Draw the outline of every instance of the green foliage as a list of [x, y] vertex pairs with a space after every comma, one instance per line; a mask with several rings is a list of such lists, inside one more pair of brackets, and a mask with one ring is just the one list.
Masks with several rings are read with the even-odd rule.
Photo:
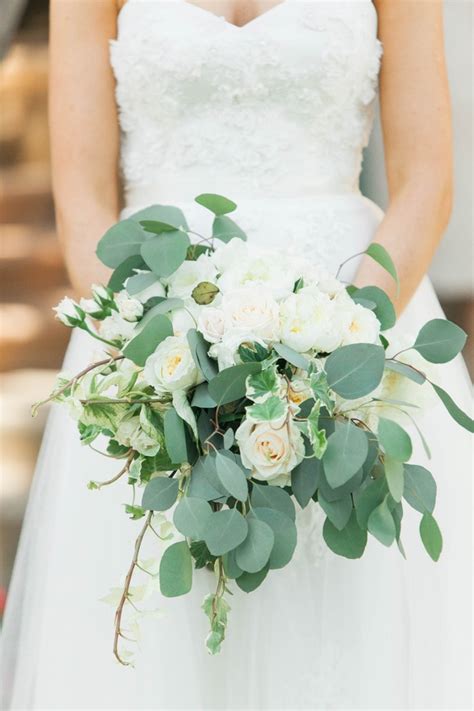
[[399, 424], [392, 420], [380, 417], [378, 425], [378, 438], [386, 454], [390, 457], [400, 462], [405, 462], [409, 460], [412, 454], [412, 443], [408, 434]]
[[174, 409], [171, 408], [165, 412], [164, 423], [164, 432], [166, 447], [169, 455], [174, 462], [182, 463], [188, 461], [188, 445], [186, 436], [185, 423]]
[[266, 523], [258, 518], [247, 517], [248, 531], [246, 538], [236, 549], [236, 561], [238, 565], [244, 572], [255, 573], [261, 570], [268, 561], [274, 544], [274, 536], [272, 528]]
[[157, 511], [164, 511], [168, 509], [175, 503], [178, 493], [178, 481], [172, 477], [156, 477], [150, 480], [146, 486], [143, 495], [141, 507], [146, 510]]
[[257, 507], [253, 509], [253, 513], [259, 520], [264, 522], [272, 529], [274, 537], [274, 543], [269, 558], [268, 565], [270, 569], [277, 569], [282, 568], [290, 562], [296, 547], [297, 539], [297, 531], [295, 522], [290, 518], [278, 510], [264, 507], [264, 508]]
[[120, 291], [124, 286], [125, 281], [134, 275], [136, 269], [142, 269], [146, 266], [140, 254], [133, 254], [128, 257], [116, 267], [111, 276], [108, 283], [108, 287], [114, 292]]
[[425, 511], [420, 523], [420, 535], [424, 546], [427, 552], [434, 561], [438, 561], [442, 551], [443, 544], [442, 535], [438, 525], [431, 513]]
[[313, 457], [303, 459], [301, 463], [291, 472], [291, 485], [294, 496], [302, 508], [305, 508], [314, 494], [319, 484], [322, 466], [320, 462]]
[[268, 397], [270, 395], [276, 395], [280, 389], [280, 382], [277, 373], [275, 366], [269, 367], [248, 376], [246, 382], [246, 394], [248, 398], [256, 402]]
[[236, 508], [224, 509], [213, 513], [207, 523], [203, 537], [210, 551], [213, 555], [220, 556], [235, 548], [246, 539], [248, 528], [248, 522]]
[[167, 314], [171, 311], [181, 308], [184, 302], [180, 299], [174, 298], [168, 298], [154, 297], [147, 301], [145, 305], [146, 313], [140, 321], [140, 328], [142, 328], [151, 320], [156, 316], [162, 314]]
[[216, 407], [216, 403], [209, 393], [208, 384], [206, 383], [202, 383], [197, 386], [195, 390], [190, 404], [194, 407], [204, 408], [207, 409]]
[[290, 495], [283, 489], [276, 486], [266, 485], [262, 485], [254, 483], [252, 488], [251, 503], [253, 507], [271, 508], [280, 511], [294, 521], [296, 516], [295, 507]]
[[247, 237], [244, 231], [232, 220], [225, 215], [219, 215], [214, 218], [212, 229], [213, 238], [218, 239], [226, 243], [227, 243], [234, 238], [239, 238], [246, 242]]
[[137, 222], [148, 221], [158, 222], [171, 226], [176, 230], [180, 229], [187, 230], [189, 226], [181, 209], [177, 207], [168, 205], [162, 205], [156, 204], [143, 209], [133, 214], [130, 219], [131, 219]]
[[273, 348], [279, 356], [295, 367], [302, 369], [306, 371], [309, 369], [309, 361], [302, 355], [293, 349], [281, 343], [277, 343], [273, 345]]
[[191, 590], [192, 584], [192, 559], [188, 544], [184, 541], [180, 541], [169, 546], [164, 552], [160, 562], [159, 575], [160, 589], [163, 596], [168, 597], [176, 597], [186, 594]]
[[368, 480], [357, 492], [354, 497], [354, 501], [358, 523], [361, 528], [366, 529], [368, 525], [368, 520], [372, 512], [382, 503], [388, 492], [387, 483], [385, 477], [379, 477], [381, 478]]
[[404, 489], [404, 470], [403, 463], [398, 459], [393, 458], [389, 456], [385, 456], [384, 462], [386, 478], [389, 490], [392, 497], [396, 502], [400, 502], [402, 498]]
[[247, 573], [245, 572], [237, 578], [236, 582], [239, 588], [243, 591], [247, 593], [253, 592], [256, 589], [262, 584], [266, 577], [269, 569], [268, 565], [261, 570], [255, 573]]
[[141, 245], [141, 256], [151, 270], [159, 277], [167, 277], [174, 273], [185, 260], [190, 241], [188, 235], [184, 232], [177, 230], [171, 232], [166, 232], [154, 237], [150, 238]]
[[313, 392], [316, 401], [320, 401], [326, 408], [329, 414], [332, 414], [334, 407], [334, 402], [331, 397], [329, 392], [329, 388], [326, 375], [324, 371], [319, 371], [321, 372], [311, 374], [310, 379], [310, 386]]
[[238, 351], [240, 358], [243, 363], [254, 362], [262, 362], [268, 358], [269, 354], [268, 349], [257, 342], [251, 344], [251, 347], [242, 345], [239, 346]]
[[286, 416], [288, 408], [288, 404], [278, 397], [272, 395], [262, 402], [253, 404], [247, 408], [247, 415], [253, 420], [257, 422], [270, 422], [280, 420]]
[[248, 486], [246, 476], [244, 470], [236, 463], [235, 459], [226, 456], [218, 451], [215, 456], [215, 465], [218, 477], [225, 490], [236, 499], [242, 501], [246, 501], [248, 497]]
[[419, 465], [404, 464], [405, 475], [403, 496], [410, 506], [421, 513], [432, 513], [435, 508], [437, 488], [436, 483], [431, 473], [425, 468]]
[[125, 511], [129, 516], [132, 520], [138, 520], [144, 517], [147, 512], [140, 506], [125, 504]]
[[375, 286], [368, 286], [356, 290], [351, 295], [352, 299], [357, 303], [364, 305], [364, 301], [370, 300], [374, 305], [372, 309], [380, 323], [382, 331], [392, 328], [396, 322], [396, 315], [395, 310], [391, 301], [385, 292], [381, 289]]
[[116, 431], [121, 421], [128, 413], [128, 406], [123, 403], [114, 404], [111, 399], [101, 398], [101, 401], [87, 403], [83, 405], [83, 409], [81, 415], [81, 423], [85, 426], [94, 426], [114, 432]]
[[199, 283], [193, 290], [191, 295], [195, 302], [200, 305], [208, 305], [212, 303], [219, 292], [219, 288], [214, 284], [210, 282], [205, 281]]
[[156, 276], [156, 275], [150, 272], [140, 273], [132, 275], [127, 281], [127, 285], [126, 289], [129, 295], [134, 296], [134, 295], [155, 284], [159, 281]]
[[388, 495], [383, 500], [371, 513], [368, 519], [368, 529], [372, 535], [380, 541], [384, 546], [390, 546], [395, 539], [396, 533], [395, 523], [388, 505]]
[[433, 319], [425, 324], [420, 330], [413, 346], [427, 361], [435, 363], [445, 363], [453, 359], [463, 349], [468, 335], [457, 325], [445, 319]]
[[227, 626], [227, 618], [230, 607], [227, 602], [223, 597], [216, 594], [210, 594], [205, 597], [202, 608], [209, 619], [211, 624], [211, 631], [206, 640], [206, 646], [209, 652], [214, 655], [218, 653], [224, 640]]
[[392, 360], [388, 359], [385, 364], [385, 368], [394, 372], [396, 372], [418, 384], [423, 384], [426, 380], [425, 375], [416, 369], [409, 365], [396, 360]]
[[224, 215], [234, 211], [237, 207], [236, 203], [221, 195], [209, 193], [204, 193], [199, 195], [195, 199], [196, 202], [212, 212], [217, 216]]
[[363, 466], [368, 454], [368, 441], [364, 432], [349, 421], [344, 422], [336, 422], [335, 432], [329, 437], [326, 451], [322, 460], [326, 479], [331, 487], [335, 488], [343, 485]]
[[218, 405], [226, 404], [245, 397], [246, 391], [246, 380], [248, 376], [260, 371], [261, 367], [260, 363], [254, 362], [249, 362], [230, 367], [223, 370], [209, 381], [209, 393]]
[[[197, 366], [206, 380], [209, 381], [216, 377], [218, 370], [216, 362], [211, 359], [208, 354], [209, 344], [207, 344], [202, 334], [195, 329], [190, 329], [187, 333], [187, 339], [194, 360]], [[208, 396], [209, 394], [209, 390], [207, 390]], [[215, 406], [215, 401], [213, 406]]]
[[399, 284], [397, 271], [392, 259], [386, 249], [379, 243], [374, 242], [370, 244], [365, 253], [373, 259], [389, 273], [397, 284], [397, 287]]
[[173, 521], [178, 531], [187, 537], [197, 540], [201, 540], [203, 536], [208, 520], [212, 514], [212, 510], [209, 504], [201, 498], [196, 498], [189, 496], [183, 496], [174, 511], [173, 517]]
[[369, 394], [378, 386], [382, 378], [385, 361], [385, 353], [383, 347], [371, 344], [360, 343], [341, 347], [330, 354], [325, 363], [325, 369], [329, 387], [342, 397], [349, 400], [359, 398]]
[[351, 559], [355, 559], [359, 558], [363, 555], [367, 541], [367, 532], [359, 527], [354, 510], [352, 513], [347, 524], [342, 530], [338, 530], [331, 521], [327, 518], [323, 527], [323, 536], [326, 543], [331, 550], [338, 555]]
[[233, 549], [224, 555], [222, 558], [224, 570], [227, 577], [233, 580], [237, 579], [243, 572], [237, 564], [236, 559], [236, 549]]
[[448, 393], [438, 385], [431, 383], [432, 386], [438, 396], [453, 419], [461, 426], [469, 432], [474, 433], [474, 420], [468, 416], [465, 412], [461, 410]]
[[216, 557], [211, 554], [208, 549], [204, 541], [200, 540], [201, 541], [192, 541], [190, 544], [190, 550], [191, 554], [194, 559], [195, 563], [194, 564], [196, 569], [201, 569], [208, 565], [212, 565], [216, 562]]
[[131, 360], [136, 364], [143, 367], [148, 357], [155, 351], [157, 347], [164, 339], [173, 334], [173, 329], [170, 319], [165, 316], [160, 314], [150, 319], [138, 334], [127, 344], [123, 350], [125, 357]]
[[207, 500], [221, 500], [227, 498], [227, 492], [221, 483], [217, 475], [215, 459], [215, 455], [206, 455], [199, 457], [193, 467], [188, 492], [189, 495]]
[[98, 242], [96, 253], [100, 261], [107, 266], [112, 268], [116, 268], [123, 264], [126, 259], [139, 256], [142, 245], [146, 242], [147, 236], [141, 227], [133, 219], [127, 219], [119, 222], [111, 227]]
[[326, 451], [328, 442], [327, 439], [326, 430], [320, 428], [319, 424], [321, 401], [317, 401], [314, 405], [307, 418], [308, 436], [312, 446], [314, 455], [317, 459], [321, 459], [324, 455]]
[[352, 498], [349, 494], [338, 500], [331, 502], [326, 500], [323, 495], [319, 491], [318, 500], [321, 507], [326, 514], [330, 522], [340, 531], [346, 526], [350, 518], [352, 511]]

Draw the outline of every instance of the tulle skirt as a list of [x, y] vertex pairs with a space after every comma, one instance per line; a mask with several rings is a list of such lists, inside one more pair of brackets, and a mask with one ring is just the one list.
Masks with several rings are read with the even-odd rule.
[[[248, 596], [234, 585], [227, 638], [220, 656], [209, 657], [204, 646], [208, 620], [200, 609], [203, 596], [215, 588], [213, 574], [205, 569], [197, 572], [190, 595], [168, 600], [155, 593], [149, 603], [161, 613], [143, 620], [133, 668], [120, 666], [112, 656], [113, 609], [100, 600], [122, 581], [132, 556], [134, 540], [143, 523], [128, 519], [122, 508], [131, 498], [125, 481], [96, 492], [85, 487], [90, 479], [106, 479], [117, 472], [117, 463], [80, 444], [74, 425], [63, 409], [52, 407], [33, 484], [10, 591], [2, 637], [1, 689], [4, 709], [463, 709], [471, 708], [470, 674], [471, 670], [471, 443], [469, 435], [451, 420], [440, 404], [434, 404], [422, 420], [433, 453], [429, 462], [414, 433], [414, 461], [430, 468], [438, 482], [438, 501], [435, 513], [445, 540], [440, 562], [433, 563], [422, 547], [418, 532], [420, 515], [406, 506], [402, 532], [406, 561], [395, 547], [388, 549], [370, 537], [364, 558], [354, 561], [337, 557], [324, 546], [321, 533], [323, 517], [316, 504], [298, 512], [298, 544], [293, 561], [283, 570], [273, 571], [259, 589]], [[334, 272], [338, 263], [367, 246], [383, 214], [359, 194], [300, 200], [241, 202], [235, 219], [263, 246], [299, 250], [308, 259], [325, 262]], [[398, 331], [414, 334], [425, 321], [443, 315], [428, 279], [424, 280], [399, 322]], [[470, 410], [471, 386], [461, 358], [441, 368], [439, 382], [463, 408]], [[96, 347], [83, 334], [73, 333], [64, 368], [73, 373], [89, 361]], [[196, 231], [209, 229], [209, 220], [202, 208], [183, 205]], [[150, 557], [160, 552], [155, 537], [147, 542]], [[357, 264], [351, 263], [344, 274], [349, 280]]]

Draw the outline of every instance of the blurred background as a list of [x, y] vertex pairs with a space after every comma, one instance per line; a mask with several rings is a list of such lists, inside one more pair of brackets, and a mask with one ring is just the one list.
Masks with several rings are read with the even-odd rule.
[[[51, 308], [70, 289], [54, 228], [54, 216], [50, 176], [47, 115], [48, 42], [48, 0], [0, 0], [0, 324], [0, 610], [7, 589], [28, 492], [47, 411], [43, 409], [34, 421], [30, 415], [31, 404], [49, 392], [61, 363], [70, 332], [54, 320]], [[473, 2], [469, 0], [446, 0], [445, 7], [447, 53], [454, 112], [456, 179], [455, 205], [450, 226], [430, 272], [446, 313], [469, 333], [474, 335], [473, 262], [472, 257], [473, 121], [472, 76]], [[380, 129], [378, 122], [366, 157], [362, 184], [363, 192], [383, 206], [387, 203]], [[474, 337], [464, 353], [474, 377]]]

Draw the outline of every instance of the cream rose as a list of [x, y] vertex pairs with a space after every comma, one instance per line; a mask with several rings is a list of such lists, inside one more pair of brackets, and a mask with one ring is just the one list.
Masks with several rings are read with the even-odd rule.
[[296, 277], [296, 273], [291, 264], [280, 255], [270, 251], [263, 253], [254, 252], [246, 259], [236, 260], [233, 265], [226, 270], [218, 281], [218, 286], [224, 294], [245, 288], [264, 289], [276, 300], [280, 300], [292, 293]]
[[334, 306], [328, 295], [319, 291], [303, 291], [293, 294], [280, 305], [280, 319], [281, 341], [295, 350], [303, 353], [313, 349], [320, 352], [330, 352], [340, 345], [341, 333], [338, 322], [334, 320]]
[[256, 423], [247, 419], [242, 422], [236, 433], [236, 437], [244, 466], [251, 470], [254, 477], [277, 485], [286, 485], [289, 481], [290, 473], [302, 460], [304, 456], [304, 444], [301, 433], [291, 420], [289, 424], [285, 423], [276, 428], [275, 423], [264, 422]]
[[101, 321], [99, 328], [99, 332], [102, 337], [108, 340], [127, 340], [131, 338], [135, 335], [135, 323], [123, 319], [115, 310], [110, 316]]
[[374, 343], [378, 342], [380, 330], [380, 323], [373, 312], [359, 304], [351, 303], [353, 304], [342, 304], [340, 309], [336, 311], [338, 318], [345, 321], [343, 328], [342, 340], [341, 345], [348, 345], [358, 343]]
[[240, 329], [230, 329], [225, 332], [221, 341], [212, 345], [209, 350], [209, 355], [218, 360], [219, 370], [235, 365], [241, 362], [238, 352], [239, 346], [245, 344], [249, 346], [255, 343], [265, 347], [266, 343], [262, 339], [256, 338], [254, 334], [243, 331]]
[[278, 340], [279, 334], [279, 308], [277, 303], [272, 297], [269, 291], [261, 288], [247, 287], [225, 294], [222, 299], [221, 308], [224, 314], [226, 329], [244, 332], [269, 342]]
[[144, 371], [144, 377], [147, 382], [154, 387], [158, 394], [172, 393], [178, 390], [186, 390], [203, 381], [202, 377], [194, 361], [187, 341], [185, 337], [170, 336], [160, 343], [155, 352], [146, 360]]
[[143, 314], [143, 304], [137, 299], [132, 297], [124, 290], [115, 295], [115, 302], [120, 316], [127, 321], [133, 322], [138, 320]]
[[198, 318], [198, 329], [209, 343], [216, 343], [220, 341], [224, 335], [225, 323], [224, 310], [213, 307], [203, 307]]

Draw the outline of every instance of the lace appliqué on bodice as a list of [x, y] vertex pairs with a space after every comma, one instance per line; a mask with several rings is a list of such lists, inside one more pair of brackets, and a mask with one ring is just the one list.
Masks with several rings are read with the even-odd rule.
[[370, 131], [381, 48], [376, 36], [376, 14], [370, 0], [286, 0], [241, 29], [184, 0], [128, 0], [120, 15], [118, 38], [111, 44], [111, 60], [117, 80], [117, 96], [123, 133], [122, 162], [129, 205], [146, 202], [148, 193], [189, 200], [204, 189], [237, 196], [308, 196], [329, 192], [349, 192], [357, 188], [362, 152]]

